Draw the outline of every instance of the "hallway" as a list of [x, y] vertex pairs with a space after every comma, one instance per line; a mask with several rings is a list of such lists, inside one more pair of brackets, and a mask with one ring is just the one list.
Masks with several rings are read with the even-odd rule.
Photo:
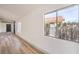
[[26, 42], [24, 41], [20, 38], [12, 33], [8, 32], [9, 33], [0, 33], [0, 54], [37, 54], [42, 53], [42, 52], [38, 50], [35, 48], [34, 48]]

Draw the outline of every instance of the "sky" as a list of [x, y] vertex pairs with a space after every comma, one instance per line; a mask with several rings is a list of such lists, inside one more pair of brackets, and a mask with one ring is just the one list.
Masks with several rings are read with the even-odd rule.
[[[58, 17], [59, 16], [63, 16], [63, 17], [65, 20], [65, 22], [78, 22], [79, 20], [78, 16], [79, 18], [78, 14], [79, 16], [79, 10], [78, 12], [79, 8], [78, 5], [74, 5], [76, 6], [67, 7], [69, 8], [62, 9], [58, 11], [57, 12]], [[56, 16], [56, 12], [51, 13], [47, 14], [46, 13], [45, 18], [57, 17]]]

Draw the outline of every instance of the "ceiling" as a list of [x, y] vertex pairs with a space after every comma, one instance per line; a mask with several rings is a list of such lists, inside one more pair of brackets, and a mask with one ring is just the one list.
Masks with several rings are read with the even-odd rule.
[[0, 4], [0, 9], [2, 9], [11, 13], [17, 16], [17, 17], [21, 17], [26, 14], [34, 8], [34, 7], [30, 5], [26, 5], [22, 4], [23, 5], [19, 4], [9, 4], [11, 5], [7, 4], [2, 4], [1, 6]]
[[15, 15], [14, 18], [16, 16], [18, 20], [21, 16], [22, 17], [27, 14], [31, 11], [37, 8], [45, 8], [49, 7], [54, 9], [55, 8], [60, 7], [58, 6], [62, 7], [64, 5], [60, 4], [61, 5], [57, 4], [51, 4], [53, 5], [49, 4], [37, 4], [39, 5], [31, 4], [0, 4], [0, 9], [1, 9], [7, 12], [7, 13], [11, 13], [12, 16], [11, 17], [14, 15]]

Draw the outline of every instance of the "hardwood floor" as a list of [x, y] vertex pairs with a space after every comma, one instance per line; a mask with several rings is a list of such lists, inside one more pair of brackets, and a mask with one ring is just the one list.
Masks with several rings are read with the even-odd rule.
[[26, 42], [17, 36], [12, 33], [0, 33], [0, 54], [43, 54], [43, 52], [42, 52], [29, 44], [29, 43]]

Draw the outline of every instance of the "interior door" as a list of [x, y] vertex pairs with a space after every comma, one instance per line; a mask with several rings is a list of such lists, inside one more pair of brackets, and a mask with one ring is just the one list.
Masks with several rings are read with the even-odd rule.
[[6, 24], [6, 32], [11, 32], [11, 24]]

